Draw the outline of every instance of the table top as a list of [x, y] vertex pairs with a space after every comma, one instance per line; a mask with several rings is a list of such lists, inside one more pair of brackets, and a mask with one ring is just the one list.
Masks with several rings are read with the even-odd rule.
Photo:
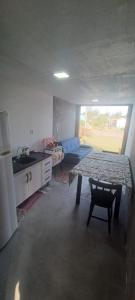
[[94, 151], [89, 154], [76, 165], [70, 172], [69, 177], [69, 182], [70, 180], [71, 182], [75, 175], [80, 175], [90, 177], [97, 180], [102, 181], [104, 181], [115, 184], [119, 184], [124, 185], [130, 189], [132, 189], [132, 180], [130, 166], [128, 157], [124, 155], [100, 152], [94, 152]]

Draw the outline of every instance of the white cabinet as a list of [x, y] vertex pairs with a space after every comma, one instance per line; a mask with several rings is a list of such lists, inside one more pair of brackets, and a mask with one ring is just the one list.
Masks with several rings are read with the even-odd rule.
[[45, 184], [51, 180], [52, 176], [52, 158], [50, 157], [47, 159], [42, 161], [41, 170], [41, 186], [45, 185]]
[[46, 153], [51, 154], [52, 158], [52, 167], [56, 166], [57, 164], [61, 163], [64, 158], [64, 154], [62, 149], [62, 145], [61, 147], [60, 145], [52, 148], [45, 148], [44, 151]]
[[37, 163], [39, 164], [36, 164], [28, 169], [27, 168], [28, 172], [29, 179], [28, 182], [28, 197], [30, 196], [39, 189], [41, 188], [41, 163]]
[[42, 161], [22, 171], [15, 174], [14, 177], [15, 186], [16, 196], [16, 206], [18, 206], [20, 204], [34, 193], [44, 185], [50, 181], [52, 176], [52, 160], [50, 156], [49, 158], [45, 159]]
[[28, 192], [28, 173], [26, 168], [25, 171], [19, 172], [18, 174], [14, 175], [15, 188], [16, 196], [16, 206], [17, 206], [21, 203], [26, 199], [27, 199], [29, 193]]

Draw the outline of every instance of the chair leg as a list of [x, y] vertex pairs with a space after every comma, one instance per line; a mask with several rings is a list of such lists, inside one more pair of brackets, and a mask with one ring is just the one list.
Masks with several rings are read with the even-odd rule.
[[111, 234], [111, 217], [112, 213], [110, 208], [108, 208], [108, 233]]
[[87, 226], [88, 226], [91, 218], [94, 207], [94, 203], [92, 202], [91, 201], [90, 207], [89, 214], [87, 222]]
[[110, 210], [111, 218], [112, 219], [113, 210], [111, 206]]

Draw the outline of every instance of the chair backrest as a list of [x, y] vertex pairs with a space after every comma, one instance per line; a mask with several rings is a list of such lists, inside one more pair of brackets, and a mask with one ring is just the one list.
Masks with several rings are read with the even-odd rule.
[[104, 190], [103, 191], [105, 190], [112, 193], [113, 194], [122, 186], [118, 184], [118, 185], [105, 182], [92, 179], [93, 178], [89, 178], [89, 181], [91, 189], [91, 193], [92, 193], [96, 190], [102, 190], [100, 191]]

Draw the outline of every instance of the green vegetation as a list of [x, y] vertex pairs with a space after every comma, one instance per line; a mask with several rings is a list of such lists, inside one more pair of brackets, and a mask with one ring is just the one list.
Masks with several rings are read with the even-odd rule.
[[[86, 112], [82, 114], [83, 118], [84, 119], [81, 119], [80, 123], [83, 127], [84, 123], [86, 127], [89, 126], [100, 129], [109, 128], [110, 126], [115, 127], [116, 125], [116, 121], [122, 117], [122, 114], [119, 112], [116, 113], [111, 115], [112, 114], [107, 113], [103, 113], [101, 114], [98, 110], [94, 109], [96, 110], [92, 110], [86, 111]], [[115, 122], [113, 125], [113, 121], [115, 120]]]
[[120, 153], [122, 144], [122, 139], [117, 139], [114, 137], [110, 136], [106, 136], [98, 135], [100, 136], [94, 135], [96, 136], [92, 135], [93, 136], [81, 136], [81, 141], [82, 143], [92, 145], [95, 149], [100, 150], [110, 151]]
[[120, 153], [121, 151], [122, 144], [124, 132], [124, 128], [121, 129], [117, 127], [117, 122], [121, 117], [122, 119], [122, 114], [121, 112], [117, 112], [113, 114], [106, 112], [108, 113], [100, 113], [100, 111], [96, 109], [92, 109], [88, 108], [86, 111], [81, 114], [80, 127], [80, 136], [82, 143], [89, 144], [93, 146], [95, 148], [101, 150], [110, 151]]
[[108, 121], [108, 116], [104, 114], [100, 115], [99, 115], [91, 121], [91, 125], [96, 128], [104, 129], [108, 124], [109, 120]]

